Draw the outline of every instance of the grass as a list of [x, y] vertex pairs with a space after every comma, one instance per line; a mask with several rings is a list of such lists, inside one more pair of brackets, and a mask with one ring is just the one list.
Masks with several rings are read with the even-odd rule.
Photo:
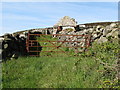
[[117, 56], [119, 51], [120, 51], [119, 45], [120, 44], [116, 43], [106, 42], [108, 43], [100, 44], [93, 43], [93, 46], [89, 48], [87, 52], [79, 54], [81, 55], [77, 57], [66, 56], [62, 55], [64, 56], [50, 57], [24, 57], [20, 57], [16, 60], [12, 60], [5, 62], [1, 63], [3, 64], [3, 70], [2, 72], [3, 76], [2, 81], [3, 79], [3, 88], [120, 88], [120, 87], [118, 84], [118, 80], [116, 76], [117, 75], [116, 66], [117, 65], [116, 63], [118, 59]]

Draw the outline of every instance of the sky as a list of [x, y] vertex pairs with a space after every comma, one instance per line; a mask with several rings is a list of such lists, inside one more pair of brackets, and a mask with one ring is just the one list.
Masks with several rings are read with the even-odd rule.
[[[6, 33], [12, 33], [18, 31], [19, 31], [36, 28], [41, 28], [50, 27], [57, 23], [59, 20], [60, 19], [65, 16], [69, 16], [72, 18], [76, 19], [79, 25], [80, 24], [95, 22], [115, 21], [119, 20], [118, 19], [118, 3], [116, 2], [2, 2], [2, 12], [0, 12], [0, 15], [2, 15], [2, 26], [0, 27], [1, 31], [0, 30], [0, 35], [2, 35]], [[1, 6], [1, 2], [0, 4]]]

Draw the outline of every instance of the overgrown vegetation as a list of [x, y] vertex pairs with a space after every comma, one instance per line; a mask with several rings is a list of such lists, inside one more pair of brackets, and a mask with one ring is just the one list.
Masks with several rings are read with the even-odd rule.
[[88, 49], [85, 53], [81, 53], [80, 56], [76, 57], [64, 56], [65, 55], [54, 57], [20, 57], [20, 58], [16, 60], [11, 60], [6, 62], [3, 62], [3, 88], [120, 88], [117, 76], [117, 69], [118, 65], [117, 64], [118, 58], [118, 54], [120, 51], [119, 44], [114, 42], [106, 42], [108, 43], [99, 44], [93, 43], [92, 47], [88, 48]]

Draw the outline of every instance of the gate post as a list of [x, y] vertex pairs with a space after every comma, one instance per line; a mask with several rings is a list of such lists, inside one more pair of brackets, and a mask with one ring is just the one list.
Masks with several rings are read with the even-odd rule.
[[26, 43], [26, 48], [28, 54], [29, 51], [29, 31], [27, 36]]
[[91, 44], [91, 36], [93, 35], [89, 34], [88, 37], [88, 48]]

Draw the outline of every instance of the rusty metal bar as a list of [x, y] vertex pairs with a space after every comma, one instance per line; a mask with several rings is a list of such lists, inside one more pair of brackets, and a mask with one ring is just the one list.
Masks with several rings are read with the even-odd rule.
[[[29, 47], [59, 47], [59, 46], [29, 46]], [[79, 48], [85, 48], [80, 46], [72, 46], [70, 47], [70, 46], [62, 46], [63, 47], [75, 48], [75, 47], [79, 47]], [[86, 47], [86, 46], [85, 47]]]
[[59, 36], [80, 36], [84, 37], [85, 36], [89, 36], [87, 35], [72, 35], [60, 34], [46, 34], [48, 35], [44, 34], [29, 34], [32, 35], [39, 35], [37, 36], [43, 35], [50, 36], [54, 35]]
[[28, 51], [31, 52], [64, 52], [62, 51]]
[[90, 46], [91, 40], [91, 35], [89, 35], [88, 38], [88, 46]]
[[41, 41], [39, 42], [86, 42], [84, 41], [50, 41], [46, 40], [46, 41], [41, 40], [43, 41], [37, 40], [28, 40], [30, 41], [37, 42]]

